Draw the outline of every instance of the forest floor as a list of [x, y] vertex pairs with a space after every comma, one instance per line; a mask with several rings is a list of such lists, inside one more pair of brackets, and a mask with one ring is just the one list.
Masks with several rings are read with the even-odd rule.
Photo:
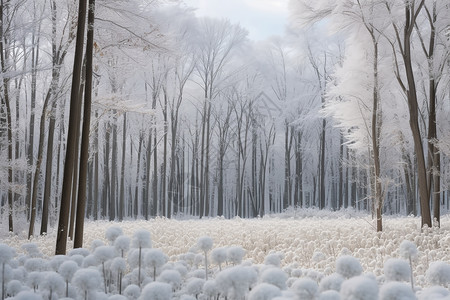
[[[450, 262], [450, 214], [442, 216], [440, 228], [427, 228], [420, 230], [420, 217], [385, 216], [383, 221], [384, 231], [377, 233], [370, 215], [352, 210], [344, 210], [337, 212], [321, 211], [309, 209], [253, 219], [240, 219], [209, 218], [200, 220], [191, 218], [168, 219], [158, 218], [149, 221], [141, 220], [128, 220], [121, 222], [95, 221], [86, 221], [85, 230], [84, 247], [93, 250], [92, 245], [99, 245], [101, 240], [105, 245], [109, 243], [105, 235], [107, 229], [113, 226], [121, 228], [124, 235], [132, 238], [136, 231], [142, 229], [151, 233], [152, 248], [158, 248], [167, 255], [169, 261], [178, 261], [183, 254], [197, 251], [196, 246], [199, 238], [207, 236], [213, 239], [212, 249], [220, 247], [239, 246], [245, 250], [244, 260], [249, 265], [263, 264], [268, 254], [278, 254], [281, 259], [281, 268], [302, 269], [304, 274], [311, 269], [322, 277], [336, 272], [336, 261], [340, 255], [351, 255], [359, 260], [364, 273], [370, 273], [378, 278], [384, 275], [384, 263], [391, 258], [400, 258], [399, 246], [405, 239], [417, 245], [418, 255], [413, 261], [413, 268], [415, 284], [420, 287], [430, 286], [425, 275], [431, 263], [435, 261]], [[28, 242], [25, 229], [16, 236], [4, 232], [8, 226], [1, 226], [0, 238], [2, 242], [14, 248], [18, 254], [23, 253], [22, 245], [31, 242], [37, 245], [45, 257], [52, 257], [54, 252], [56, 233], [54, 228], [46, 236], [37, 236]], [[73, 248], [71, 242], [69, 242], [68, 251]]]

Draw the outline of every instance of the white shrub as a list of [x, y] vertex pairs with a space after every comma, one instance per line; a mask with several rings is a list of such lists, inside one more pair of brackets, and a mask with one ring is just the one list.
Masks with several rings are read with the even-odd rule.
[[245, 250], [241, 247], [236, 246], [232, 246], [227, 249], [227, 260], [231, 263], [235, 265], [237, 265], [241, 263], [243, 258], [245, 255]]
[[380, 292], [380, 296], [379, 300], [415, 300], [416, 298], [414, 293], [411, 288], [411, 286], [404, 283], [398, 282], [388, 282], [381, 287]]
[[322, 300], [341, 300], [341, 298], [339, 292], [334, 290], [327, 290], [327, 291], [320, 293], [319, 298], [317, 299]]
[[342, 283], [345, 281], [345, 278], [341, 275], [337, 273], [333, 273], [333, 274], [327, 276], [323, 278], [322, 279], [319, 284], [319, 291], [323, 292], [326, 291], [330, 290], [334, 290], [338, 292], [340, 291]]
[[171, 285], [173, 290], [176, 290], [180, 288], [182, 283], [182, 278], [179, 272], [175, 270], [163, 270], [159, 276], [158, 275], [157, 281], [167, 283]]
[[306, 278], [301, 278], [296, 280], [293, 284], [291, 289], [292, 289], [299, 299], [309, 300], [313, 300], [316, 296], [318, 291], [318, 287], [317, 282], [316, 282], [310, 278], [304, 277]]
[[148, 284], [144, 287], [140, 296], [139, 299], [144, 300], [150, 299], [155, 300], [171, 300], [172, 296], [172, 288], [170, 284], [159, 282], [153, 282], [149, 284]]
[[111, 245], [113, 245], [115, 241], [119, 236], [123, 235], [123, 232], [121, 228], [117, 226], [114, 226], [110, 227], [106, 230], [105, 235], [106, 239], [110, 242]]
[[287, 274], [279, 268], [271, 267], [262, 272], [262, 273], [260, 277], [260, 281], [263, 283], [268, 283], [276, 286], [280, 289], [282, 290], [286, 289], [286, 282], [288, 278]]
[[410, 280], [411, 272], [410, 266], [408, 262], [402, 259], [390, 258], [384, 264], [384, 273], [386, 280], [391, 281], [408, 281]]
[[439, 285], [446, 286], [449, 282], [450, 284], [450, 266], [448, 263], [441, 261], [437, 261], [431, 263], [427, 271], [426, 270], [426, 275], [427, 281], [433, 285]]
[[349, 279], [343, 282], [341, 288], [340, 294], [342, 299], [349, 300], [378, 300], [378, 286], [376, 281], [365, 276], [357, 276]]
[[139, 298], [141, 293], [140, 287], [136, 285], [132, 284], [130, 284], [125, 288], [123, 293], [127, 298], [131, 300], [135, 300]]
[[336, 272], [346, 278], [349, 278], [360, 275], [363, 271], [360, 263], [358, 259], [357, 259], [352, 256], [346, 255], [344, 255], [339, 257], [336, 261]]
[[261, 283], [254, 287], [250, 293], [248, 299], [251, 300], [269, 300], [275, 298], [273, 297], [281, 296], [281, 292], [279, 288], [278, 287], [268, 283]]

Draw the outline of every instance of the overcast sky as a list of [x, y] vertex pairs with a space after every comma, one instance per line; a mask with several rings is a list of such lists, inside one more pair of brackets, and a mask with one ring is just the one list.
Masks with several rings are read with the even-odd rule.
[[249, 38], [256, 40], [260, 40], [265, 39], [272, 35], [280, 35], [284, 33], [284, 28], [286, 24], [288, 13], [287, 8], [288, 0], [184, 0], [189, 5], [198, 8], [196, 12], [197, 16], [208, 16], [216, 18], [226, 18], [235, 23], [240, 23], [242, 27], [246, 28], [249, 32]]

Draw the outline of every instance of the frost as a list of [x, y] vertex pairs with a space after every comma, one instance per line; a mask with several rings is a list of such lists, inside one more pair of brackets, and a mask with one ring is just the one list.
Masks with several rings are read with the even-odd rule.
[[187, 282], [186, 287], [186, 292], [191, 295], [197, 296], [198, 295], [202, 292], [205, 281], [204, 279], [196, 278], [192, 278]]
[[130, 247], [130, 243], [131, 239], [129, 237], [125, 236], [118, 236], [114, 242], [114, 246], [119, 253], [120, 253], [123, 258], [124, 256], [124, 254], [128, 251]]
[[124, 295], [129, 299], [135, 300], [139, 298], [141, 293], [139, 286], [132, 284], [126, 287], [124, 291]]
[[428, 288], [418, 293], [418, 300], [443, 299], [441, 300], [447, 299], [450, 295], [450, 291], [440, 286], [434, 286], [429, 288]]
[[214, 263], [218, 265], [220, 270], [221, 270], [221, 264], [223, 264], [227, 259], [227, 248], [223, 247], [219, 247], [221, 248], [216, 248], [212, 250], [211, 254], [211, 258]]
[[39, 295], [29, 291], [23, 291], [19, 293], [14, 297], [14, 300], [43, 300], [43, 298]]

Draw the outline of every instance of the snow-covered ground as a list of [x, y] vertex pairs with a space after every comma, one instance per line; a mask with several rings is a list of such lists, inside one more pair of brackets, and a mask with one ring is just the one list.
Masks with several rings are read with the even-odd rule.
[[[77, 276], [70, 278], [69, 297], [83, 299], [86, 294], [89, 299], [136, 299], [141, 292], [141, 299], [188, 299], [188, 295], [202, 300], [219, 295], [223, 299], [273, 299], [398, 299], [450, 299], [450, 292], [447, 288], [450, 281], [450, 216], [446, 215], [441, 218], [441, 228], [420, 229], [420, 217], [384, 217], [384, 232], [376, 234], [371, 216], [350, 210], [333, 213], [313, 210], [305, 210], [259, 219], [228, 219], [216, 218], [203, 220], [187, 219], [170, 220], [158, 218], [150, 221], [98, 222], [87, 221], [85, 225], [85, 251], [72, 250], [69, 244], [68, 257], [53, 257], [56, 235], [54, 231], [43, 237], [37, 237], [30, 241], [26, 241], [26, 232], [14, 236], [1, 232], [2, 242], [15, 249], [16, 255], [7, 265], [9, 271], [5, 277], [5, 291], [14, 294], [27, 287], [32, 291], [35, 284], [37, 293], [49, 300], [49, 285], [43, 281], [57, 281], [56, 271], [65, 276], [69, 275], [58, 269], [63, 261], [74, 261], [79, 265], [66, 272], [78, 270]], [[127, 294], [126, 298], [119, 297], [118, 275], [123, 268], [122, 294]], [[142, 268], [140, 276], [138, 269], [138, 244], [142, 244]], [[65, 288], [60, 289], [51, 294], [54, 299], [65, 297]], [[412, 257], [414, 293], [411, 289], [409, 253]], [[208, 281], [206, 280], [204, 252], [208, 254]], [[33, 245], [40, 250], [45, 261], [32, 258], [39, 255]], [[121, 261], [118, 249], [125, 249], [125, 260]], [[99, 281], [92, 286], [82, 280], [85, 275], [92, 282]], [[115, 240], [116, 247], [108, 247], [119, 234], [122, 238]], [[43, 276], [37, 277], [34, 272], [44, 272]], [[106, 294], [103, 274], [106, 274]], [[158, 283], [152, 283], [155, 273]], [[138, 289], [138, 277], [142, 283]], [[37, 278], [48, 278], [41, 282]], [[405, 298], [393, 297], [397, 294]]]

